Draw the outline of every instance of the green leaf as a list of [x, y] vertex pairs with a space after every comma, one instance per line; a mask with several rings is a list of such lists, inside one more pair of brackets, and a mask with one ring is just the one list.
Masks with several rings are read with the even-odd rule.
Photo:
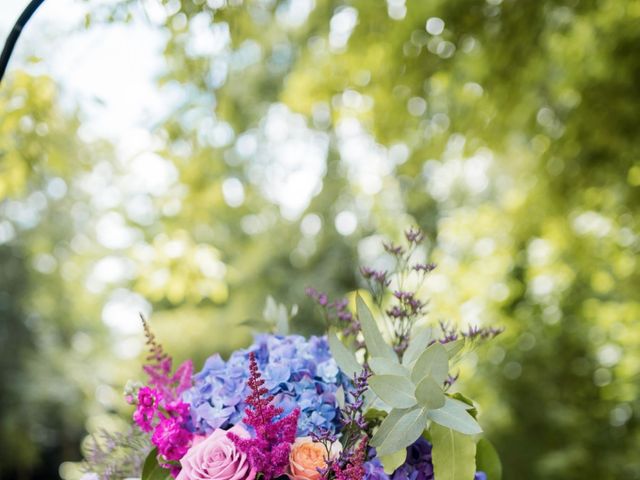
[[406, 377], [395, 375], [373, 375], [368, 380], [369, 388], [382, 400], [388, 405], [394, 408], [409, 408], [415, 406], [417, 402], [415, 395], [415, 387], [411, 381]]
[[404, 353], [402, 363], [404, 366], [408, 367], [415, 362], [428, 346], [432, 338], [433, 331], [430, 327], [426, 327], [419, 330], [415, 337], [411, 339], [408, 347]]
[[487, 476], [487, 480], [502, 480], [502, 465], [499, 456], [494, 447], [489, 440], [483, 438], [477, 443], [476, 458], [477, 470], [484, 472]]
[[431, 410], [441, 408], [445, 403], [445, 396], [441, 385], [439, 385], [432, 377], [428, 376], [422, 379], [418, 384], [415, 391], [415, 395], [417, 400], [420, 405]]
[[276, 321], [274, 332], [276, 334], [285, 336], [289, 334], [289, 319], [285, 312], [285, 316], [279, 316], [277, 320]]
[[268, 322], [275, 333], [281, 335], [287, 335], [289, 332], [289, 317], [286, 306], [283, 304], [278, 304], [273, 297], [269, 296], [268, 295], [263, 313], [264, 319]]
[[265, 320], [255, 319], [247, 319], [239, 323], [240, 326], [245, 326], [256, 330], [268, 332], [271, 330], [272, 326], [269, 322]]
[[412, 369], [411, 374], [412, 379], [417, 385], [424, 377], [431, 376], [438, 384], [442, 385], [447, 377], [448, 371], [448, 363], [449, 359], [445, 349], [438, 341], [430, 346], [419, 356]]
[[[375, 447], [379, 447], [387, 436], [391, 430], [404, 414], [408, 412], [411, 409], [392, 409], [384, 418], [380, 426], [373, 436], [370, 442], [371, 446]], [[375, 412], [379, 412], [379, 410], [374, 410]], [[369, 415], [368, 412], [365, 416]], [[378, 418], [381, 415], [377, 415]]]
[[463, 434], [472, 435], [481, 433], [482, 429], [473, 417], [468, 413], [464, 407], [460, 405], [461, 402], [455, 401], [447, 397], [444, 406], [438, 409], [429, 411], [428, 415], [431, 420], [439, 425], [453, 429]]
[[362, 371], [362, 366], [357, 361], [355, 356], [338, 338], [334, 332], [329, 332], [327, 335], [329, 346], [333, 357], [340, 369], [348, 376], [352, 378]]
[[401, 449], [391, 454], [378, 457], [383, 466], [384, 471], [387, 475], [391, 475], [395, 470], [405, 462], [407, 454], [407, 449]]
[[405, 368], [398, 362], [397, 358], [394, 360], [390, 360], [386, 358], [376, 357], [371, 357], [368, 362], [370, 367], [373, 372], [379, 375], [397, 375], [402, 376], [409, 377], [409, 371]]
[[380, 422], [389, 415], [387, 412], [373, 408], [370, 408], [365, 410], [364, 416], [368, 423], [372, 424]]
[[448, 353], [449, 359], [453, 359], [459, 352], [461, 352], [465, 345], [465, 339], [460, 339], [455, 341], [444, 344], [444, 347]]
[[473, 418], [477, 418], [477, 409], [476, 409], [473, 401], [469, 398], [458, 392], [448, 395], [453, 401], [460, 402], [461, 406], [467, 410]]
[[378, 455], [384, 456], [395, 453], [399, 450], [404, 449], [420, 437], [427, 424], [427, 420], [426, 409], [417, 407], [407, 410], [392, 410], [390, 414], [385, 419], [372, 439], [371, 445], [376, 447]]
[[432, 458], [434, 469], [434, 477], [439, 480], [473, 480], [476, 470], [475, 460], [476, 446], [474, 438], [470, 436], [462, 434], [454, 430], [436, 425], [432, 425], [430, 429], [433, 447], [432, 448]]
[[157, 448], [154, 448], [148, 455], [144, 463], [141, 478], [141, 480], [167, 480], [171, 478], [169, 470], [166, 469], [160, 466], [157, 460], [158, 453]]
[[386, 358], [390, 360], [396, 360], [397, 356], [390, 345], [385, 342], [372, 314], [361, 296], [357, 294], [356, 301], [357, 313], [360, 321], [365, 342], [369, 354], [373, 357], [377, 357]]

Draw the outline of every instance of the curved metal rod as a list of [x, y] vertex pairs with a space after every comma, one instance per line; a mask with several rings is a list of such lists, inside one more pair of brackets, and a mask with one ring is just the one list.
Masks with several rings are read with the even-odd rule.
[[17, 41], [25, 25], [38, 8], [45, 0], [31, 0], [16, 22], [13, 28], [8, 36], [1, 54], [0, 57], [0, 83], [4, 75], [11, 56]]

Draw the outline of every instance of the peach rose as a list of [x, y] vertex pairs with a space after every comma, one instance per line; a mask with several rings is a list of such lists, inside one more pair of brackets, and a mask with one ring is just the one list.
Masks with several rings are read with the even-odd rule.
[[[292, 480], [321, 480], [322, 476], [318, 470], [326, 467], [328, 458], [326, 449], [322, 444], [314, 442], [310, 437], [302, 437], [297, 439], [291, 447], [290, 460], [290, 471], [289, 478]], [[341, 447], [340, 442], [335, 442], [329, 454], [332, 460], [339, 454]]]

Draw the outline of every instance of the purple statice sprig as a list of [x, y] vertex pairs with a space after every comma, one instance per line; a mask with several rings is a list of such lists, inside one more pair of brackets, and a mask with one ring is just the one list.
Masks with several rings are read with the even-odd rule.
[[312, 287], [307, 287], [305, 290], [306, 295], [315, 301], [321, 310], [327, 326], [335, 326], [339, 328], [344, 338], [353, 340], [357, 349], [362, 347], [362, 343], [357, 338], [361, 330], [360, 322], [357, 317], [348, 308], [349, 303], [347, 298], [342, 298], [331, 302], [327, 294], [319, 291]]
[[439, 321], [439, 324], [442, 335], [438, 340], [440, 343], [445, 344], [453, 342], [462, 339], [474, 342], [486, 341], [494, 338], [504, 332], [504, 328], [491, 326], [487, 327], [480, 327], [473, 325], [468, 326], [466, 330], [456, 329], [451, 323], [443, 321]]
[[461, 331], [460, 334], [465, 338], [472, 340], [490, 340], [494, 338], [504, 332], [504, 327], [481, 327], [470, 325], [466, 331]]
[[283, 418], [277, 418], [283, 413], [283, 409], [274, 405], [274, 397], [268, 394], [269, 390], [264, 386], [265, 382], [260, 373], [254, 351], [249, 354], [249, 364], [250, 375], [247, 383], [250, 390], [250, 393], [246, 400], [248, 406], [245, 411], [244, 423], [253, 428], [254, 438], [244, 439], [230, 432], [227, 434], [239, 450], [246, 454], [252, 467], [261, 474], [264, 480], [270, 480], [284, 474], [289, 464], [289, 457], [291, 446], [295, 440], [300, 410], [297, 408]]
[[[366, 363], [363, 369], [359, 374], [354, 374], [352, 381], [352, 388], [345, 392], [345, 402], [340, 411], [342, 428], [340, 438], [342, 445], [342, 449], [337, 457], [330, 460], [322, 473], [324, 478], [334, 478], [338, 480], [361, 480], [364, 475], [364, 466], [368, 444], [368, 424], [364, 415], [365, 395], [368, 390], [368, 379], [372, 374]], [[329, 454], [337, 438], [329, 432], [323, 432], [319, 435], [313, 436], [314, 440], [322, 443], [327, 451], [327, 458], [331, 458]]]
[[[418, 293], [427, 275], [435, 269], [435, 263], [414, 263], [415, 254], [425, 240], [425, 234], [419, 228], [409, 228], [404, 234], [406, 246], [383, 242], [384, 250], [396, 261], [393, 271], [381, 271], [366, 267], [362, 267], [360, 271], [367, 284], [376, 304], [384, 313], [393, 335], [392, 345], [397, 355], [401, 358], [408, 346], [413, 325], [425, 316], [427, 303], [419, 298]], [[410, 276], [418, 281], [413, 284], [413, 288], [408, 287]], [[389, 303], [383, 308], [386, 299], [390, 299]], [[396, 284], [391, 290], [392, 283]]]
[[367, 283], [367, 285], [372, 295], [374, 301], [379, 308], [391, 283], [391, 276], [389, 272], [385, 270], [376, 270], [365, 266], [360, 268], [360, 273]]
[[372, 373], [368, 366], [365, 364], [363, 370], [358, 374], [354, 374], [352, 381], [353, 383], [353, 388], [345, 394], [345, 403], [341, 410], [342, 437], [343, 451], [353, 450], [356, 444], [368, 427], [367, 422], [364, 416], [365, 395], [368, 390], [368, 380]]
[[[439, 324], [441, 335], [440, 337], [431, 341], [429, 345], [438, 342], [444, 345], [456, 342], [461, 342], [464, 344], [472, 344], [490, 340], [501, 334], [505, 329], [501, 327], [484, 327], [470, 326], [465, 330], [461, 330], [454, 327], [450, 322], [446, 322], [441, 320]], [[445, 391], [449, 390], [455, 383], [458, 380], [459, 372], [453, 375], [448, 375], [444, 383], [444, 387]]]

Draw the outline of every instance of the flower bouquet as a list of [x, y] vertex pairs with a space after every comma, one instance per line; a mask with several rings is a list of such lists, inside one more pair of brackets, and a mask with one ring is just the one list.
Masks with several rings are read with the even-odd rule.
[[425, 325], [426, 303], [416, 294], [424, 278], [436, 267], [432, 264], [414, 263], [415, 253], [424, 237], [418, 229], [406, 231], [407, 246], [383, 245], [397, 265], [391, 272], [364, 268], [360, 270], [369, 287], [369, 293], [331, 302], [325, 294], [309, 288], [306, 293], [320, 306], [327, 324], [326, 336], [306, 338], [288, 333], [288, 309], [268, 299], [264, 322], [252, 322], [269, 330], [256, 335], [252, 346], [235, 352], [225, 361], [218, 353], [210, 357], [195, 375], [190, 360], [173, 370], [171, 358], [163, 351], [143, 318], [150, 354], [144, 369], [148, 376], [147, 384], [129, 384], [124, 396], [135, 408], [131, 434], [108, 438], [107, 447], [95, 441], [87, 456], [86, 480], [137, 477], [147, 480], [251, 480], [255, 479], [334, 480], [388, 479], [395, 480], [499, 480], [502, 472], [498, 458], [477, 421], [474, 402], [453, 389], [457, 377], [450, 372], [460, 357], [478, 342], [495, 337], [501, 329], [469, 327], [467, 331], [458, 331], [445, 324]]

